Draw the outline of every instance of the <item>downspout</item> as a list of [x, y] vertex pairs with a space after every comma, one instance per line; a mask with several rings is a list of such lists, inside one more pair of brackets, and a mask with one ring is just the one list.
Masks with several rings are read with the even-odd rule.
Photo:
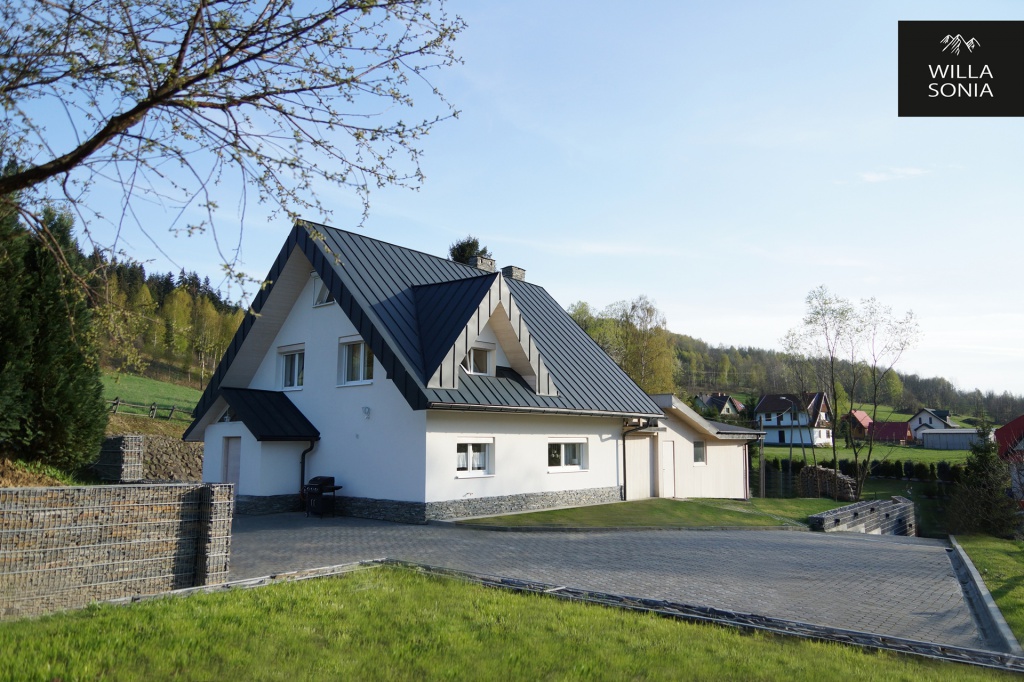
[[[626, 436], [630, 433], [641, 430], [650, 426], [650, 419], [648, 419], [647, 423], [643, 423], [633, 428], [627, 429], [622, 432], [622, 481], [623, 481], [621, 497], [621, 501], [626, 501], [627, 497], [626, 492], [627, 478], [626, 455]], [[643, 422], [643, 418], [639, 419]]]
[[300, 458], [300, 499], [304, 500], [302, 492], [306, 480], [305, 473], [306, 455], [314, 449], [316, 442], [315, 440], [309, 440], [309, 447], [302, 451]]

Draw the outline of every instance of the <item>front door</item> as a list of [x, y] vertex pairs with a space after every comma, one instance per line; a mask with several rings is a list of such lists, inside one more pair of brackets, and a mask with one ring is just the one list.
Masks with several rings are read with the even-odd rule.
[[675, 497], [675, 464], [674, 441], [664, 441], [661, 445], [660, 468], [659, 496], [669, 498]]

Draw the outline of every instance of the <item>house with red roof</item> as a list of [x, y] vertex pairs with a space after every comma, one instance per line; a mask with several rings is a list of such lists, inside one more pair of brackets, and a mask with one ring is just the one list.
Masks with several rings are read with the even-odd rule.
[[871, 433], [873, 440], [877, 443], [905, 444], [911, 442], [913, 438], [909, 422], [886, 422], [876, 421], [871, 424], [869, 433]]
[[850, 432], [850, 436], [855, 439], [866, 439], [873, 420], [865, 411], [859, 410], [853, 410], [848, 414], [844, 418], [849, 426]]
[[999, 428], [995, 429], [994, 434], [998, 447], [998, 453], [1001, 458], [1009, 463], [1014, 496], [1019, 500], [1024, 500], [1024, 415], [1021, 415]]

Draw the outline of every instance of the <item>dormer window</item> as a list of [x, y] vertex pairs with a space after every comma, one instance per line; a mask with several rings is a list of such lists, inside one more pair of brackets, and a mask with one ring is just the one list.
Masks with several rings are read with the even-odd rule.
[[470, 349], [463, 361], [461, 366], [467, 374], [494, 375], [494, 349], [479, 347], [475, 347]]

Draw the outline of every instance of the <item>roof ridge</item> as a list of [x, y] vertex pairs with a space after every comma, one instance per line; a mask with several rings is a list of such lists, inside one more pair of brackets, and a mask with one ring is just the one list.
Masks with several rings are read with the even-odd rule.
[[470, 270], [487, 273], [467, 264], [456, 261], [423, 251], [404, 246], [380, 239], [375, 238], [362, 233], [346, 230], [303, 218], [299, 218], [296, 222], [313, 226], [318, 229], [322, 228], [326, 230], [347, 234], [363, 239], [372, 241], [409, 252], [435, 259], [442, 262], [452, 263]]

